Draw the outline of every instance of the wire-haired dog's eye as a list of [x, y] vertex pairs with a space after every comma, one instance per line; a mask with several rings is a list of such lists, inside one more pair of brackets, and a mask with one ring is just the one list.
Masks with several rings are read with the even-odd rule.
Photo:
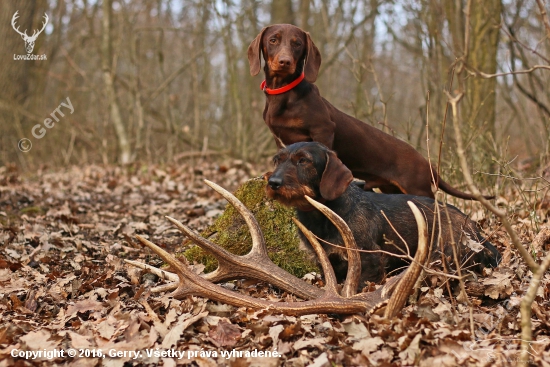
[[310, 161], [306, 158], [300, 158], [298, 162], [298, 164], [306, 164]]

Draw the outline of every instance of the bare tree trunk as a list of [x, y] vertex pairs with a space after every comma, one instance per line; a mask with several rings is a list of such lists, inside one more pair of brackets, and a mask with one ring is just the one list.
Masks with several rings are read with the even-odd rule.
[[[501, 0], [469, 0], [465, 5], [460, 1], [447, 1], [446, 11], [453, 42], [453, 47], [455, 55], [463, 58], [464, 66], [490, 74], [495, 73], [497, 68], [497, 55], [501, 18], [502, 5]], [[465, 93], [465, 98], [461, 106], [461, 114], [469, 129], [470, 134], [482, 127], [486, 136], [495, 134], [496, 82], [495, 78], [488, 79], [468, 77], [464, 70], [460, 67], [458, 79]]]
[[[22, 38], [12, 27], [11, 21], [17, 10], [18, 17], [15, 21], [16, 26], [23, 33], [26, 29], [29, 36], [42, 26], [43, 18], [47, 5], [44, 1], [1, 1], [0, 6], [0, 53], [4, 58], [0, 72], [0, 136], [9, 138], [9, 143], [0, 145], [0, 166], [12, 160], [16, 154], [22, 166], [26, 169], [33, 159], [33, 155], [22, 155], [17, 148], [18, 140], [24, 137], [30, 138], [30, 125], [41, 120], [31, 112], [38, 107], [33, 103], [33, 98], [40, 100], [43, 84], [38, 81], [45, 78], [45, 73], [36, 73], [47, 61], [33, 61], [13, 60], [14, 55], [26, 54], [25, 43]], [[42, 33], [37, 40], [33, 52], [36, 53], [46, 36]]]
[[300, 27], [306, 30], [307, 30], [308, 26], [308, 23], [310, 15], [310, 6], [311, 0], [300, 0]]
[[[497, 53], [500, 29], [502, 5], [500, 0], [473, 0], [470, 14], [470, 38], [468, 46], [468, 58], [464, 61], [472, 68], [491, 74], [496, 73], [497, 67]], [[465, 84], [464, 119], [470, 127], [484, 126], [483, 131], [488, 135], [495, 136], [495, 125], [496, 91], [497, 79], [467, 78]]]
[[[445, 42], [444, 38], [445, 16], [444, 6], [450, 7], [453, 6], [453, 1], [441, 2], [434, 0], [430, 0], [428, 5], [430, 10], [426, 15], [426, 22], [428, 34], [428, 63], [425, 77], [427, 81], [427, 90], [423, 91], [425, 96], [430, 91], [430, 106], [428, 106], [430, 113], [430, 132], [435, 142], [439, 141], [442, 135], [443, 123], [445, 116], [445, 111], [447, 103], [447, 99], [443, 92], [443, 88], [449, 90], [450, 70], [449, 65], [455, 60], [450, 60], [445, 54]], [[454, 19], [449, 19], [448, 23], [451, 30], [456, 28], [456, 26]], [[462, 43], [453, 43], [453, 50], [461, 50]], [[426, 109], [423, 109], [421, 118], [426, 119]], [[419, 140], [423, 140], [424, 136], [419, 136]], [[419, 39], [420, 48], [423, 40]], [[459, 30], [462, 24], [458, 24]], [[449, 14], [455, 14], [452, 12], [448, 11]], [[443, 134], [444, 141], [446, 135]]]
[[[0, 49], [4, 58], [0, 72], [0, 98], [7, 101], [16, 101], [20, 103], [27, 97], [27, 93], [29, 81], [29, 70], [35, 63], [13, 60], [5, 61], [9, 56], [13, 57], [13, 54], [25, 54], [24, 42], [20, 36], [12, 29], [11, 20], [17, 10], [19, 18], [15, 21], [21, 31], [26, 30], [31, 30], [33, 26], [33, 19], [38, 5], [33, 1], [18, 2], [12, 1], [2, 1], [0, 4], [0, 35]], [[33, 31], [28, 31], [29, 36]]]
[[292, 0], [272, 0], [271, 5], [271, 24], [282, 23], [295, 24], [294, 13], [292, 7]]
[[140, 41], [139, 34], [133, 33], [131, 40], [131, 59], [135, 70], [133, 74], [133, 96], [135, 108], [135, 145], [132, 160], [135, 160], [141, 152], [140, 152], [143, 145], [142, 137], [144, 126], [144, 109], [141, 100], [142, 97], [141, 93], [140, 72], [141, 72], [139, 60], [139, 49]]
[[131, 161], [131, 149], [124, 124], [123, 123], [114, 85], [114, 72], [111, 68], [112, 61], [110, 27], [112, 15], [111, 0], [103, 0], [102, 39], [102, 66], [106, 97], [109, 104], [109, 108], [111, 121], [115, 129], [117, 135], [119, 148], [119, 163], [126, 164]]
[[[191, 66], [193, 95], [192, 99], [193, 107], [193, 137], [195, 142], [198, 143], [203, 139], [203, 135], [207, 134], [208, 129], [204, 127], [203, 105], [204, 97], [208, 92], [209, 73], [210, 63], [206, 54], [194, 60]], [[196, 9], [197, 13], [197, 23], [195, 27], [197, 31], [194, 36], [193, 47], [194, 52], [198, 52], [206, 48], [206, 42], [208, 30], [208, 23], [210, 16], [209, 3], [205, 2], [197, 5]]]

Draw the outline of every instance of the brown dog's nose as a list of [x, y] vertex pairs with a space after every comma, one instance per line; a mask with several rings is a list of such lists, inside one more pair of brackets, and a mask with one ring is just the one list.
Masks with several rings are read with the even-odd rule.
[[289, 67], [291, 65], [291, 61], [290, 57], [280, 57], [279, 60], [279, 66], [284, 67]]
[[282, 178], [278, 177], [271, 176], [268, 181], [269, 186], [274, 190], [278, 190], [282, 185]]

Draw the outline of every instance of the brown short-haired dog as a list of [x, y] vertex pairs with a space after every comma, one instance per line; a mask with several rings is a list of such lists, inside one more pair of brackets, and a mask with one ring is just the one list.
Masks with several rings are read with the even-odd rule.
[[[314, 85], [321, 63], [321, 55], [307, 32], [288, 24], [278, 24], [264, 28], [248, 47], [248, 57], [251, 75], [256, 75], [260, 72], [262, 54], [265, 61], [265, 82], [261, 85], [266, 94], [266, 103], [263, 116], [266, 123], [275, 137], [278, 148], [298, 142], [307, 141], [317, 141], [337, 152], [339, 157], [352, 172], [354, 176], [365, 181], [365, 190], [377, 187], [384, 193], [401, 193], [434, 197], [431, 186], [432, 180], [431, 167], [425, 158], [410, 145], [338, 110], [320, 95], [318, 88]], [[434, 171], [434, 177], [439, 188], [454, 196], [465, 199], [474, 199], [472, 195], [459, 191], [444, 181]]]
[[[274, 157], [275, 169], [268, 179], [267, 195], [287, 205], [297, 208], [298, 218], [306, 227], [322, 240], [342, 246], [342, 238], [332, 223], [322, 214], [311, 206], [303, 196], [307, 195], [322, 202], [340, 216], [350, 227], [359, 248], [366, 250], [380, 250], [401, 255], [406, 248], [403, 242], [391, 227], [388, 220], [408, 245], [412, 257], [416, 252], [418, 237], [416, 221], [406, 202], [412, 200], [425, 215], [430, 233], [432, 228], [435, 201], [428, 197], [405, 195], [385, 195], [363, 190], [356, 185], [351, 183], [353, 178], [351, 172], [338, 158], [335, 153], [321, 144], [313, 142], [294, 143], [281, 151]], [[485, 266], [497, 267], [501, 257], [497, 249], [481, 236], [475, 223], [459, 210], [451, 205], [446, 206], [453, 225], [444, 220], [441, 224], [445, 257], [452, 260], [451, 233], [458, 246], [459, 258], [462, 266], [471, 266], [478, 272]], [[381, 281], [387, 272], [406, 265], [401, 259], [380, 253], [361, 253], [362, 270], [361, 281]], [[347, 264], [344, 250], [324, 243], [322, 244], [330, 259], [339, 281], [343, 280], [347, 271]], [[440, 254], [434, 245], [437, 238], [437, 232], [432, 247], [432, 259], [441, 259]], [[444, 210], [442, 206], [442, 218], [446, 218]], [[388, 219], [384, 218], [382, 211]]]

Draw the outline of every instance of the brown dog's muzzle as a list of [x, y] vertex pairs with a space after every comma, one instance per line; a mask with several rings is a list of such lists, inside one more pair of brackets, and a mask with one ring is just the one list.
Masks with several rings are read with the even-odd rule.
[[296, 70], [296, 60], [289, 54], [281, 52], [275, 56], [270, 62], [270, 67], [271, 71], [276, 73], [293, 74]]

